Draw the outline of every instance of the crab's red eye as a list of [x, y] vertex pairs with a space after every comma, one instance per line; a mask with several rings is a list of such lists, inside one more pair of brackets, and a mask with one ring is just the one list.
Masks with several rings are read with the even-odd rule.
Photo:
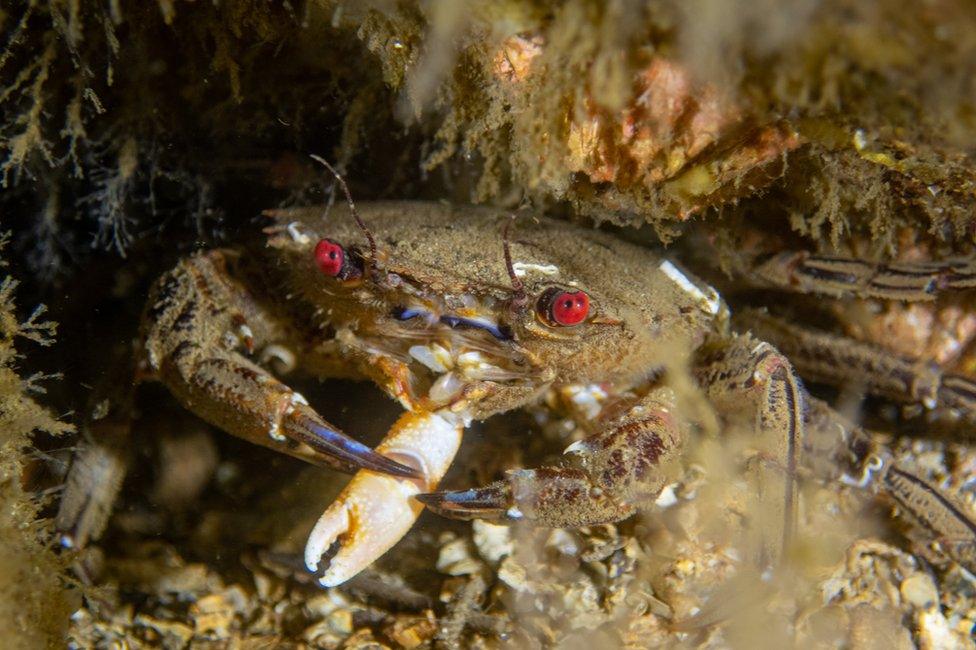
[[549, 324], [564, 326], [574, 326], [584, 322], [589, 312], [589, 296], [583, 291], [568, 291], [556, 288], [544, 292], [539, 301], [539, 312]]
[[314, 255], [315, 261], [319, 269], [326, 275], [333, 277], [338, 277], [342, 271], [345, 261], [345, 253], [342, 247], [335, 242], [328, 239], [322, 239], [317, 244], [314, 251]]

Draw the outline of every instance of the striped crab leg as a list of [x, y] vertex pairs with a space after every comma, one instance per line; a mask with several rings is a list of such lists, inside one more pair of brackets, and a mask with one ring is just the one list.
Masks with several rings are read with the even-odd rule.
[[378, 453], [419, 470], [422, 478], [401, 478], [368, 470], [360, 470], [319, 519], [310, 535], [305, 548], [305, 564], [310, 571], [317, 572], [323, 555], [338, 541], [339, 548], [318, 581], [324, 586], [329, 587], [341, 584], [375, 561], [394, 545], [408, 532], [424, 507], [414, 496], [434, 489], [449, 467], [459, 447], [464, 423], [462, 416], [449, 412], [407, 412], [395, 423], [386, 437], [376, 449]]

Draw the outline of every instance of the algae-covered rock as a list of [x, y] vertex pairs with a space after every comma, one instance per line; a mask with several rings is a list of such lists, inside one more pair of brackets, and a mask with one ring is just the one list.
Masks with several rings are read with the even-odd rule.
[[[683, 2], [639, 3], [622, 0], [455, 2], [230, 2], [86, 3], [75, 0], [30, 0], [8, 7], [0, 17], [7, 36], [0, 62], [5, 88], [0, 98], [3, 198], [33, 232], [30, 256], [45, 273], [94, 244], [122, 252], [140, 235], [180, 224], [204, 236], [238, 224], [241, 185], [251, 189], [246, 198], [269, 204], [299, 199], [321, 179], [304, 156], [315, 152], [337, 160], [366, 195], [434, 193], [466, 200], [570, 205], [577, 213], [629, 223], [650, 222], [667, 234], [667, 224], [746, 200], [740, 211], [784, 217], [813, 239], [837, 232], [867, 232], [889, 239], [895, 225], [910, 224], [944, 239], [971, 241], [973, 116], [976, 16], [956, 1], [908, 7], [896, 2]], [[762, 192], [776, 200], [747, 201]]]

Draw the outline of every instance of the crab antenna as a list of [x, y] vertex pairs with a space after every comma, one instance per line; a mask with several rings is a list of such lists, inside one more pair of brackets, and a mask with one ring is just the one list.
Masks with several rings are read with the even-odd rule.
[[523, 283], [516, 273], [513, 265], [510, 248], [509, 237], [510, 228], [516, 217], [517, 216], [513, 213], [503, 227], [503, 251], [506, 268], [512, 284], [515, 294], [512, 302], [513, 306], [520, 307], [524, 305], [526, 301], [526, 296]]
[[311, 154], [310, 157], [328, 169], [336, 179], [340, 185], [346, 198], [352, 214], [359, 228], [361, 229], [368, 240], [371, 254], [371, 260], [375, 263], [377, 256], [377, 246], [373, 235], [357, 211], [349, 189], [344, 179], [334, 167], [323, 158], [315, 154]]

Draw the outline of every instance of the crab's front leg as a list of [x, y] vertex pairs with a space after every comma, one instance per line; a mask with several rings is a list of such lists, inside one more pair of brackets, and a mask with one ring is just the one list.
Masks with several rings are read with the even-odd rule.
[[305, 551], [305, 562], [310, 571], [317, 571], [323, 556], [338, 540], [339, 548], [318, 580], [324, 586], [335, 586], [347, 580], [381, 556], [407, 533], [424, 508], [413, 496], [434, 489], [449, 467], [460, 445], [464, 419], [450, 411], [435, 412], [408, 412], [400, 417], [376, 451], [400, 463], [418, 470], [419, 478], [400, 478], [368, 470], [358, 472], [338, 497], [319, 519], [308, 539]]
[[279, 341], [295, 338], [227, 269], [227, 255], [221, 251], [212, 251], [185, 259], [157, 283], [150, 297], [144, 323], [144, 340], [147, 362], [154, 374], [185, 407], [219, 428], [250, 441], [302, 459], [348, 472], [366, 468], [406, 477], [417, 477], [417, 471], [378, 453], [351, 438], [326, 421], [301, 396], [248, 356]]
[[[567, 448], [567, 464], [508, 472], [504, 480], [480, 488], [418, 495], [419, 499], [441, 515], [462, 519], [524, 520], [547, 526], [583, 526], [620, 520], [633, 514], [639, 505], [653, 499], [665, 484], [667, 473], [662, 466], [678, 454], [686, 433], [673, 413], [673, 402], [665, 388], [649, 393], [623, 414], [586, 439]], [[796, 492], [796, 467], [803, 435], [803, 391], [788, 361], [769, 345], [743, 335], [716, 343], [699, 361], [695, 373], [704, 390], [719, 411], [745, 421], [747, 428], [756, 434], [760, 453], [756, 458], [757, 491], [762, 504], [758, 535], [760, 565], [768, 566], [778, 559], [792, 535]]]
[[419, 499], [439, 514], [458, 519], [523, 520], [540, 525], [558, 527], [575, 527], [617, 521], [634, 514], [638, 505], [655, 497], [666, 483], [667, 475], [664, 465], [678, 455], [685, 434], [673, 416], [673, 400], [669, 390], [663, 389], [647, 394], [618, 417], [605, 423], [593, 434], [567, 448], [565, 464], [507, 472], [504, 479], [480, 488], [418, 495]]

